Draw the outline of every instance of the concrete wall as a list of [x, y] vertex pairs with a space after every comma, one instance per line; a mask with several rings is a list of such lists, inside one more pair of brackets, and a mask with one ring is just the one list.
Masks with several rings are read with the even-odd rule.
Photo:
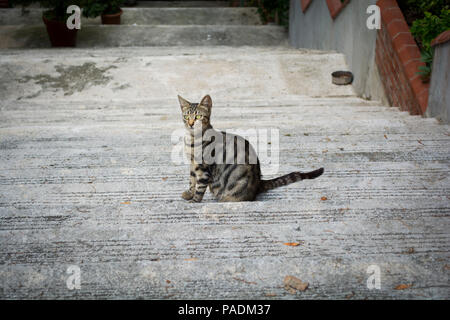
[[333, 50], [345, 54], [350, 69], [355, 76], [353, 85], [357, 94], [361, 97], [387, 102], [375, 62], [375, 50], [377, 30], [369, 30], [366, 26], [366, 21], [369, 16], [366, 12], [368, 6], [376, 4], [376, 0], [352, 0], [342, 11], [334, 21], [331, 17], [325, 0], [313, 0], [307, 11], [303, 13], [300, 0], [291, 0], [290, 7], [289, 41], [292, 46], [299, 48], [308, 48], [322, 50]]
[[435, 46], [435, 51], [433, 65], [433, 69], [430, 89], [429, 104], [427, 109], [426, 116], [431, 117], [435, 117], [441, 121], [448, 124], [450, 123], [450, 42], [446, 42], [446, 43]]

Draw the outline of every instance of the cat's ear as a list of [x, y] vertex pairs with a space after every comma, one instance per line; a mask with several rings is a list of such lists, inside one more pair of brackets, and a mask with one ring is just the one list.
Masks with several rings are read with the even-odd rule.
[[211, 110], [212, 106], [212, 100], [210, 96], [208, 95], [207, 95], [201, 100], [200, 105], [202, 105], [206, 107], [210, 110]]
[[190, 107], [191, 103], [186, 100], [179, 95], [178, 94], [178, 98], [180, 105], [181, 109], [183, 109], [187, 107]]

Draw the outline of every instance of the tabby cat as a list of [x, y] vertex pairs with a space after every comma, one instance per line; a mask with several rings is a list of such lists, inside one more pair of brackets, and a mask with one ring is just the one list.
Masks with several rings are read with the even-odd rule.
[[[199, 103], [191, 103], [179, 96], [178, 97], [182, 112], [183, 121], [187, 130], [185, 138], [185, 151], [191, 162], [190, 167], [190, 188], [182, 194], [182, 198], [191, 202], [201, 202], [208, 187], [218, 201], [225, 202], [254, 201], [258, 194], [278, 187], [283, 186], [305, 179], [315, 179], [324, 173], [323, 168], [307, 173], [295, 172], [270, 180], [262, 180], [259, 160], [253, 148], [248, 141], [240, 136], [214, 130], [210, 123], [212, 101], [210, 96], [206, 95]], [[204, 151], [214, 149], [212, 155], [221, 160], [214, 163], [199, 160], [195, 156], [194, 147], [197, 147], [201, 145], [201, 156], [205, 156]], [[238, 150], [238, 142], [243, 142], [245, 146], [245, 154], [244, 161], [238, 161], [238, 152], [227, 152], [226, 144], [232, 142], [234, 146], [232, 151]], [[206, 132], [223, 137], [223, 139], [213, 139]], [[195, 132], [200, 133], [203, 139], [195, 140]], [[215, 150], [222, 150], [223, 159], [219, 154], [215, 155]], [[250, 161], [254, 154], [256, 161]]]

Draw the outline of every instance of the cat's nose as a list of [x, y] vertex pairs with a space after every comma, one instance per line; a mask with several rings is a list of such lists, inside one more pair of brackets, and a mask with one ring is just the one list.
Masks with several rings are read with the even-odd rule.
[[188, 121], [189, 126], [192, 127], [193, 127], [195, 120], [191, 119]]

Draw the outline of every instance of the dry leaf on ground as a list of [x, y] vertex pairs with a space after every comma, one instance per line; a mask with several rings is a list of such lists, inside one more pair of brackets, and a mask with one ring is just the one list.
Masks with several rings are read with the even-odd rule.
[[293, 276], [286, 276], [284, 279], [283, 284], [284, 282], [284, 288], [291, 293], [295, 293], [295, 290], [304, 291], [308, 288], [309, 284], [308, 282], [304, 282], [298, 278], [297, 278]]
[[194, 258], [183, 259], [185, 260], [183, 261], [197, 261], [198, 259], [194, 257]]
[[284, 245], [289, 246], [298, 246], [301, 244], [299, 243], [293, 242], [291, 243], [284, 243]]
[[397, 286], [393, 289], [398, 290], [404, 290], [409, 288], [413, 285], [411, 284], [401, 284]]
[[265, 296], [268, 297], [275, 297], [278, 295], [274, 293], [266, 293]]
[[346, 295], [345, 299], [346, 297], [346, 299], [350, 299], [354, 297], [355, 296], [355, 292], [352, 291], [350, 294]]

